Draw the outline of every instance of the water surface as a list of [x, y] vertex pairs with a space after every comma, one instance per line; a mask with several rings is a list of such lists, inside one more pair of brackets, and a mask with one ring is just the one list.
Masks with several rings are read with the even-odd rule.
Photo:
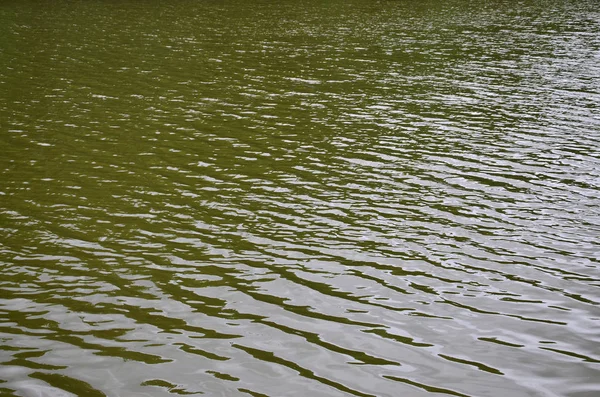
[[0, 3], [0, 392], [7, 396], [361, 396], [595, 396], [600, 394], [600, 11], [597, 1], [369, 1], [207, 1], [7, 1]]

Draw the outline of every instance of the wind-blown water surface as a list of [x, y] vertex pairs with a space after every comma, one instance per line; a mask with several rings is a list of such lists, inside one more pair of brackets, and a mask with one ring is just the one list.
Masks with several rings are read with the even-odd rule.
[[0, 394], [8, 396], [370, 396], [596, 396], [600, 391], [600, 8], [596, 1], [285, 1], [8, 1], [0, 3]]

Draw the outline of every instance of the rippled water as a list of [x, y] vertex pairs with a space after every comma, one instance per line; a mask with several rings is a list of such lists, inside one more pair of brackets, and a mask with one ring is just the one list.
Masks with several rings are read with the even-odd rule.
[[8, 396], [156, 396], [179, 395], [238, 396], [596, 396], [600, 394], [600, 12], [598, 1], [277, 1], [8, 1], [0, 3], [0, 394]]

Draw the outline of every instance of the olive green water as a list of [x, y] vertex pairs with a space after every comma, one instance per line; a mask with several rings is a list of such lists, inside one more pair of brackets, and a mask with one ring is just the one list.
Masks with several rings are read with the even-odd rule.
[[278, 1], [10, 1], [0, 3], [0, 396], [157, 396], [180, 395], [235, 396], [600, 396], [600, 4], [596, 1]]

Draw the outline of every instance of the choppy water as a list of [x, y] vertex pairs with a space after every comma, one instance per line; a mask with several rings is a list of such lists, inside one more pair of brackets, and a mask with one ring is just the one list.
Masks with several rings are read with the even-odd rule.
[[0, 392], [2, 396], [165, 396], [169, 395], [250, 396], [596, 396], [600, 394], [600, 11], [598, 1], [279, 1], [8, 1], [0, 2]]

